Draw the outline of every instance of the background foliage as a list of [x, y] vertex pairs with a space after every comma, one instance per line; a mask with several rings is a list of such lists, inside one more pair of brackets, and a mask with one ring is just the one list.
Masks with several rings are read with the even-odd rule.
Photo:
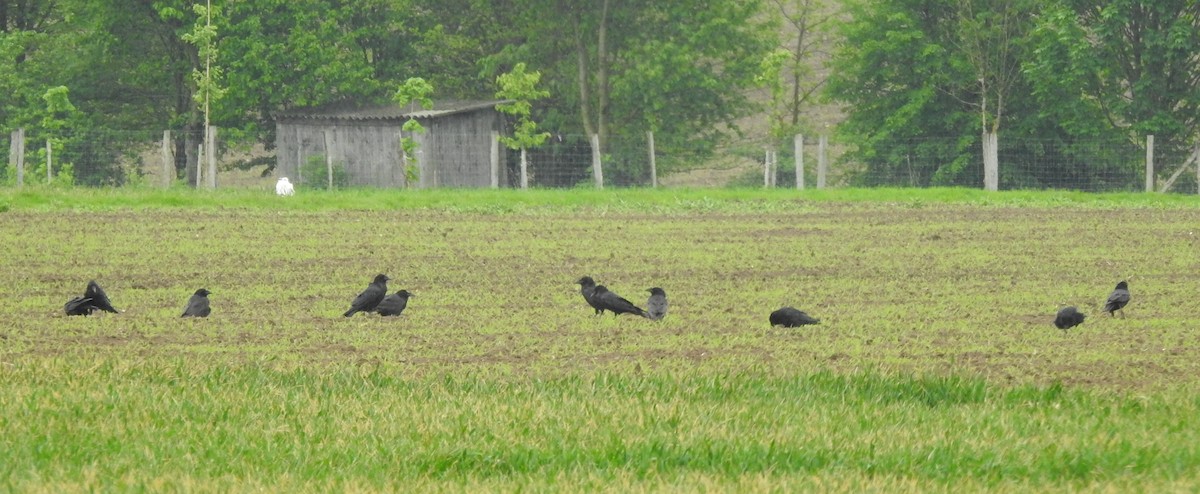
[[[615, 182], [645, 171], [620, 164], [645, 152], [623, 147], [653, 129], [666, 171], [703, 160], [715, 147], [738, 143], [746, 126], [779, 140], [836, 123], [840, 141], [852, 144], [845, 158], [856, 165], [853, 182], [868, 185], [977, 185], [980, 124], [999, 130], [1006, 169], [1001, 187], [1070, 187], [1090, 189], [1105, 177], [1135, 171], [1133, 159], [1147, 134], [1155, 134], [1162, 163], [1180, 161], [1193, 142], [1200, 103], [1200, 2], [1192, 0], [1098, 2], [1093, 0], [1008, 1], [884, 0], [683, 0], [672, 2], [533, 0], [400, 0], [332, 1], [215, 0], [212, 35], [223, 96], [213, 104], [213, 122], [226, 142], [273, 144], [273, 115], [285, 109], [339, 101], [386, 102], [401, 82], [419, 76], [436, 88], [435, 99], [491, 99], [497, 92], [496, 78], [523, 63], [550, 95], [533, 103], [530, 118], [554, 136], [599, 135]], [[187, 41], [198, 21], [194, 2], [171, 0], [96, 3], [83, 0], [0, 0], [0, 95], [0, 132], [25, 127], [30, 135], [107, 130], [175, 129], [176, 170], [191, 181], [202, 117], [194, 95], [201, 89], [191, 75], [204, 66], [197, 46]], [[47, 90], [65, 87], [77, 111], [58, 128], [44, 128]], [[81, 184], [120, 184], [133, 178], [114, 168], [74, 177]], [[1082, 138], [1122, 141], [1125, 148], [1084, 152], [1070, 142]], [[67, 153], [103, 161], [97, 150], [63, 149]], [[588, 142], [559, 142], [545, 149], [588, 147]]]

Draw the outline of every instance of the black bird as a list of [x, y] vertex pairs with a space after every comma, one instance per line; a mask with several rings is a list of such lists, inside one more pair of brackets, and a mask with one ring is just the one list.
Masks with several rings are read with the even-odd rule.
[[415, 297], [416, 295], [402, 289], [391, 295], [383, 299], [374, 310], [382, 316], [399, 316], [405, 310], [409, 297]]
[[772, 326], [795, 327], [819, 323], [819, 319], [815, 319], [804, 312], [791, 307], [784, 307], [771, 313], [769, 319]]
[[207, 317], [211, 312], [208, 296], [212, 293], [204, 288], [200, 288], [190, 298], [186, 308], [180, 317]]
[[1054, 325], [1065, 332], [1068, 329], [1083, 323], [1086, 316], [1078, 311], [1076, 307], [1072, 306], [1068, 306], [1059, 310], [1054, 321]]
[[650, 294], [647, 303], [647, 318], [654, 320], [660, 320], [664, 318], [667, 312], [668, 306], [668, 301], [664, 290], [658, 287], [654, 287], [647, 290]]
[[386, 283], [389, 279], [385, 274], [378, 274], [365, 290], [356, 297], [352, 303], [351, 308], [342, 315], [349, 317], [358, 312], [373, 312], [385, 297], [387, 289]]
[[599, 315], [604, 312], [604, 308], [595, 302], [593, 295], [597, 285], [593, 279], [588, 276], [583, 276], [575, 283], [581, 286], [580, 293], [588, 304], [595, 309], [595, 315]]
[[1116, 286], [1114, 290], [1109, 296], [1104, 307], [1103, 311], [1108, 313], [1115, 318], [1115, 311], [1121, 311], [1123, 319], [1125, 316], [1123, 309], [1130, 301], [1130, 293], [1128, 289], [1128, 285], [1126, 281], [1121, 281]]
[[67, 315], [82, 315], [87, 316], [98, 310], [114, 313], [118, 313], [118, 310], [113, 307], [111, 301], [101, 287], [93, 280], [88, 283], [84, 296], [73, 298], [64, 305], [64, 310]]
[[592, 297], [594, 304], [600, 311], [607, 310], [613, 312], [614, 316], [626, 313], [635, 314], [644, 317], [649, 317], [647, 313], [642, 309], [636, 306], [631, 302], [610, 291], [603, 285], [597, 285], [594, 289]]

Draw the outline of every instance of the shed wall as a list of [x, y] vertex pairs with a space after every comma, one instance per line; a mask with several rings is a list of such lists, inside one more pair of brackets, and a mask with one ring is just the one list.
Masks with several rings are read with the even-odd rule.
[[[309, 157], [326, 154], [324, 131], [331, 130], [330, 154], [335, 164], [344, 166], [351, 186], [404, 187], [406, 183], [399, 142], [402, 122], [394, 120], [356, 120], [310, 118], [278, 122], [276, 127], [277, 161], [277, 174], [291, 178], [297, 183], [313, 183], [314, 179], [324, 182], [327, 177], [303, 177], [299, 169]], [[500, 128], [500, 117], [496, 111], [476, 111], [419, 119], [427, 131], [413, 136], [418, 145], [417, 163], [420, 187], [489, 187], [491, 183], [491, 168], [492, 132]], [[504, 153], [500, 152], [499, 184], [507, 184]]]

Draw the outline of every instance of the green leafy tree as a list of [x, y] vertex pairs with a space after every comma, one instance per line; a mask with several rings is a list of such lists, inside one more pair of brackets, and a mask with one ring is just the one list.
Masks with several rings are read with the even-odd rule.
[[[203, 129], [208, 129], [211, 123], [211, 109], [215, 101], [219, 101], [226, 91], [221, 85], [222, 73], [221, 67], [215, 63], [218, 55], [217, 38], [217, 27], [212, 23], [213, 9], [211, 3], [207, 5], [195, 4], [194, 9], [197, 18], [192, 31], [183, 35], [183, 40], [195, 46], [204, 68], [194, 68], [192, 76], [197, 90], [193, 96], [203, 115]], [[210, 184], [215, 184], [215, 178], [210, 175], [208, 179]], [[201, 163], [197, 163], [197, 169], [205, 165]], [[201, 186], [194, 179], [193, 186]]]
[[497, 110], [517, 118], [512, 136], [502, 136], [500, 141], [511, 149], [526, 149], [542, 145], [551, 135], [547, 132], [539, 132], [536, 123], [531, 118], [532, 102], [550, 96], [549, 92], [537, 87], [541, 77], [541, 72], [526, 72], [526, 63], [518, 63], [511, 71], [497, 77], [497, 83], [501, 89], [495, 93], [497, 98], [511, 100], [511, 102], [497, 105]]
[[531, 117], [533, 101], [551, 96], [549, 92], [537, 87], [541, 77], [541, 72], [526, 72], [526, 63], [519, 63], [509, 72], [498, 76], [497, 83], [500, 87], [495, 96], [512, 102], [496, 105], [499, 111], [518, 118], [513, 130], [512, 136], [501, 136], [500, 141], [510, 148], [521, 152], [522, 188], [528, 187], [526, 170], [528, 166], [527, 149], [542, 145], [551, 135], [547, 132], [540, 132]]
[[[402, 107], [407, 107], [410, 112], [415, 110], [417, 106], [424, 109], [429, 109], [433, 107], [432, 95], [434, 88], [428, 81], [419, 77], [413, 77], [406, 80], [397, 91], [393, 98], [396, 104]], [[412, 136], [426, 131], [416, 118], [410, 118], [402, 126], [402, 131], [408, 134], [401, 136], [401, 146], [406, 158], [406, 167], [405, 171], [407, 182], [411, 183], [420, 178], [416, 175], [418, 170], [416, 155], [418, 144]]]
[[[736, 0], [660, 2], [637, 2], [629, 0], [578, 2], [563, 0], [518, 0], [499, 13], [512, 28], [514, 40], [481, 62], [485, 70], [511, 66], [523, 61], [542, 68], [545, 86], [552, 96], [545, 101], [542, 124], [565, 134], [598, 135], [603, 153], [614, 161], [606, 162], [606, 178], [635, 178], [645, 172], [644, 133], [656, 128], [656, 144], [665, 154], [714, 146], [737, 118], [755, 111], [744, 90], [754, 85], [759, 62], [773, 45], [774, 28], [763, 19], [761, 0]], [[555, 152], [559, 146], [589, 147], [585, 141], [557, 143], [546, 152]], [[573, 149], [571, 154], [587, 156]]]
[[1071, 135], [1086, 136], [1105, 135], [1115, 131], [1132, 141], [1140, 142], [1146, 134], [1155, 134], [1158, 146], [1187, 144], [1196, 134], [1200, 116], [1200, 78], [1196, 74], [1196, 60], [1200, 53], [1200, 2], [1193, 0], [1170, 0], [1151, 2], [1125, 0], [1110, 2], [1060, 0], [1044, 5], [1032, 42], [1035, 47], [1024, 69], [1046, 117], [1058, 119]]
[[855, 180], [864, 185], [893, 184], [918, 185], [975, 185], [981, 182], [982, 172], [975, 173], [967, 167], [972, 163], [972, 147], [979, 139], [973, 113], [961, 97], [977, 85], [969, 64], [954, 51], [957, 2], [948, 0], [892, 0], [886, 1], [850, 0], [846, 2], [848, 20], [838, 26], [843, 42], [831, 61], [833, 71], [828, 84], [829, 96], [847, 106], [847, 117], [837, 130], [843, 141], [857, 144], [846, 156], [866, 165]]
[[820, 0], [766, 0], [767, 10], [778, 19], [781, 28], [777, 47], [763, 58], [760, 67], [758, 82], [769, 89], [770, 101], [768, 109], [772, 137], [779, 139], [786, 138], [803, 131], [811, 123], [802, 121], [802, 115], [818, 96], [828, 77], [819, 67], [828, 54], [825, 47], [832, 45], [829, 31], [836, 12], [836, 5]]

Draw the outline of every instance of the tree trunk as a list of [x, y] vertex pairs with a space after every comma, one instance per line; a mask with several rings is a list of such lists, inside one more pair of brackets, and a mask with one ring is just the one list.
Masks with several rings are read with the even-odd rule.
[[599, 21], [598, 34], [597, 61], [597, 93], [598, 98], [597, 111], [597, 132], [600, 138], [600, 150], [602, 155], [607, 142], [606, 116], [609, 104], [608, 59], [607, 45], [606, 41], [609, 0], [603, 0], [601, 16]]
[[608, 57], [607, 42], [607, 25], [609, 0], [603, 0], [597, 31], [597, 41], [594, 84], [592, 76], [593, 66], [589, 63], [590, 55], [582, 27], [581, 14], [578, 10], [573, 12], [572, 19], [575, 32], [575, 40], [578, 70], [578, 79], [580, 99], [580, 114], [585, 134], [598, 136], [601, 154], [607, 141], [607, 123], [606, 115], [610, 98], [608, 88], [609, 71], [607, 61]]

